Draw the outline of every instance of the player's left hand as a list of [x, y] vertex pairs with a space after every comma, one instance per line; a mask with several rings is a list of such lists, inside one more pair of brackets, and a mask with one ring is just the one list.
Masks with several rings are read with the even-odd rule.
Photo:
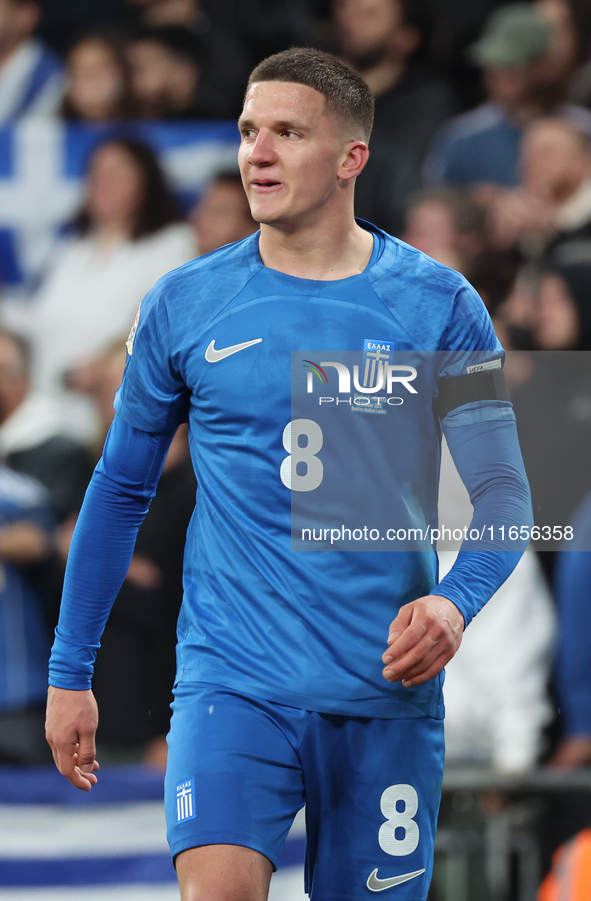
[[48, 693], [46, 724], [46, 738], [51, 747], [57, 768], [76, 788], [88, 791], [98, 782], [94, 772], [100, 768], [95, 758], [95, 736], [98, 724], [98, 711], [96, 701], [91, 690], [70, 690], [49, 686]]
[[464, 626], [464, 619], [458, 608], [446, 597], [430, 595], [418, 599], [402, 607], [389, 629], [388, 646], [382, 657], [384, 665], [383, 676], [390, 682], [402, 681], [403, 687], [414, 687], [436, 676], [455, 654], [461, 642]]

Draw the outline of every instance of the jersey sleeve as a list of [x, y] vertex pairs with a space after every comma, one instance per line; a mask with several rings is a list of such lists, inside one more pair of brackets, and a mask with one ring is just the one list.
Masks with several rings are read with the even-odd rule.
[[466, 283], [457, 290], [449, 323], [443, 336], [436, 366], [439, 397], [440, 402], [444, 391], [449, 396], [451, 388], [458, 401], [454, 403], [450, 414], [440, 413], [443, 426], [459, 426], [496, 420], [514, 420], [514, 415], [507, 395], [498, 391], [498, 384], [504, 386], [504, 377], [501, 371], [505, 361], [505, 353], [495, 333], [493, 324], [482, 300], [475, 290]]
[[49, 665], [49, 685], [66, 689], [81, 690], [89, 688], [96, 653], [107, 618], [129, 567], [137, 532], [149, 507], [174, 432], [150, 434], [131, 427], [116, 416], [105, 444], [103, 455], [93, 474], [75, 529], [67, 564], [59, 619]]
[[469, 367], [481, 366], [499, 360], [504, 364], [504, 351], [495, 333], [493, 323], [481, 298], [472, 286], [464, 280], [464, 284], [460, 286], [455, 295], [448, 324], [441, 337], [440, 345], [439, 378], [447, 378], [465, 374]]
[[[459, 607], [467, 625], [512, 572], [525, 549], [528, 540], [509, 540], [510, 527], [530, 529], [533, 524], [530, 491], [520, 451], [513, 408], [508, 399], [501, 370], [504, 364], [504, 351], [496, 336], [490, 316], [477, 292], [466, 282], [456, 293], [448, 326], [442, 338], [442, 350], [438, 358], [437, 375], [440, 403], [444, 393], [455, 400], [440, 412], [442, 427], [459, 473], [469, 493], [474, 510], [469, 534], [479, 533], [479, 540], [465, 540], [454, 566], [432, 593], [445, 595]], [[500, 541], [498, 535], [508, 536]]]
[[146, 296], [142, 302], [127, 343], [127, 358], [123, 380], [115, 399], [115, 411], [129, 425], [147, 432], [170, 432], [188, 419], [189, 392], [178, 369], [178, 363], [171, 346], [170, 329], [166, 301], [167, 293], [172, 290], [169, 280], [165, 275]]
[[[484, 418], [472, 419], [471, 411], [461, 408], [448, 414], [444, 421], [444, 432], [457, 469], [468, 491], [474, 511], [468, 535], [478, 534], [479, 538], [468, 537], [462, 544], [458, 557], [451, 570], [431, 593], [449, 598], [462, 611], [466, 626], [510, 575], [526, 548], [529, 539], [520, 537], [523, 526], [527, 536], [533, 523], [530, 491], [521, 455], [514, 416], [505, 404], [499, 404], [496, 417], [494, 402], [488, 402]], [[511, 539], [512, 528], [518, 537]]]

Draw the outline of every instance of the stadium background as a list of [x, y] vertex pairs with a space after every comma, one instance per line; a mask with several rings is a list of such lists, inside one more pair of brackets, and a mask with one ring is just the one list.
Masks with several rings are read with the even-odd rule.
[[[47, 650], [55, 620], [65, 557], [86, 480], [110, 421], [112, 396], [121, 374], [125, 340], [143, 292], [167, 269], [254, 231], [236, 175], [237, 117], [249, 69], [267, 55], [298, 44], [340, 53], [358, 67], [377, 99], [369, 168], [359, 180], [357, 213], [465, 274], [481, 294], [508, 354], [507, 374], [517, 415], [538, 527], [575, 525], [576, 543], [536, 541], [518, 572], [472, 626], [447, 678], [448, 762], [432, 892], [433, 901], [532, 901], [558, 847], [591, 825], [591, 503], [591, 8], [588, 0], [248, 0], [0, 0], [0, 824], [0, 900], [178, 898], [164, 837], [161, 795], [183, 535], [194, 491], [184, 436], [180, 434], [98, 656], [96, 689], [104, 715], [98, 735], [102, 777], [89, 797], [78, 793], [53, 770], [41, 733]], [[272, 901], [301, 901], [305, 830], [299, 817], [272, 885]], [[441, 519], [460, 525], [470, 520], [465, 497], [446, 458]], [[591, 897], [590, 884], [578, 896], [571, 887], [565, 899]]]

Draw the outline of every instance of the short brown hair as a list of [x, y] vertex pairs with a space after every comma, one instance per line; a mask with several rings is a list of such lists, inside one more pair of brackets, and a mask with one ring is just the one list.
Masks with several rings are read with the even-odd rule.
[[333, 112], [337, 117], [359, 126], [366, 140], [369, 140], [373, 124], [374, 112], [374, 100], [365, 82], [359, 73], [350, 65], [332, 54], [312, 48], [295, 47], [273, 55], [259, 63], [250, 75], [247, 90], [256, 82], [269, 81], [291, 82], [304, 85], [312, 88], [324, 96], [327, 108]]

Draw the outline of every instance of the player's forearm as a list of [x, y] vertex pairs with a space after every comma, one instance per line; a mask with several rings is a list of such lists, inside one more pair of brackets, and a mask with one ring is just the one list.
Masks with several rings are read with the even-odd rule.
[[446, 435], [451, 452], [461, 477], [469, 492], [474, 509], [470, 530], [476, 530], [485, 537], [476, 541], [465, 540], [453, 567], [432, 593], [450, 598], [461, 611], [467, 625], [513, 571], [527, 545], [527, 539], [510, 539], [510, 527], [516, 527], [519, 535], [522, 526], [528, 532], [533, 522], [530, 491], [521, 456], [514, 419], [500, 419], [446, 428]]
[[73, 689], [88, 689], [90, 685], [96, 651], [111, 608], [127, 572], [135, 543], [136, 534], [148, 508], [149, 500], [142, 503], [136, 499], [117, 495], [116, 489], [99, 473], [95, 472], [87, 493], [74, 534], [68, 559], [58, 626], [50, 660], [50, 684], [60, 688]]
[[171, 438], [168, 434], [154, 436], [131, 428], [117, 420], [107, 440], [103, 457], [94, 473], [75, 529], [67, 565], [60, 615], [50, 661], [50, 684], [62, 689], [89, 689], [95, 656], [108, 615], [128, 570], [138, 530], [148, 509]]

